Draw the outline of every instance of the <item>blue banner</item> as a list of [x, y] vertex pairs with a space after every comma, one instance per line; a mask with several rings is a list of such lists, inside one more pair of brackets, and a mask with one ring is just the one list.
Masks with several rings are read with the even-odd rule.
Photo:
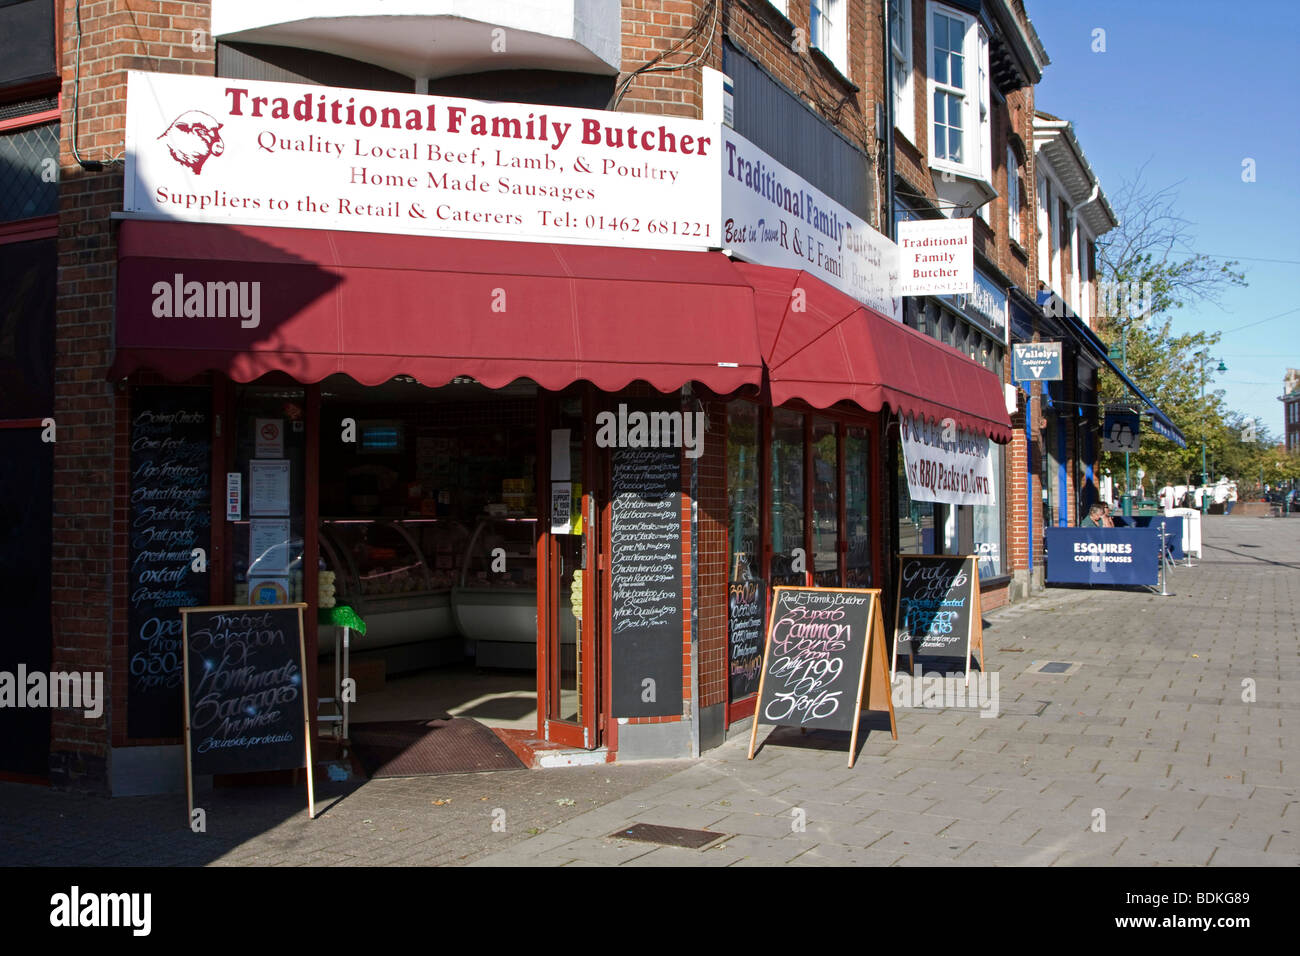
[[1157, 528], [1058, 528], [1046, 528], [1047, 556], [1046, 578], [1048, 583], [1068, 583], [1098, 586], [1158, 585], [1158, 559], [1160, 543]]
[[1112, 520], [1117, 527], [1153, 528], [1158, 536], [1161, 526], [1165, 528], [1167, 536], [1166, 545], [1173, 560], [1183, 560], [1186, 556], [1182, 545], [1185, 519], [1181, 516], [1159, 516], [1134, 516], [1130, 517], [1114, 516]]

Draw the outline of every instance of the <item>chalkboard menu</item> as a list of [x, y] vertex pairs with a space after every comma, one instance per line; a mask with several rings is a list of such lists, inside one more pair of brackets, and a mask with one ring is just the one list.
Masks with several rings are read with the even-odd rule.
[[209, 603], [208, 573], [196, 571], [194, 549], [202, 549], [205, 557], [210, 553], [210, 446], [209, 391], [199, 387], [135, 387], [131, 402], [127, 640], [127, 734], [134, 739], [181, 736], [182, 624], [177, 608]]
[[612, 704], [615, 717], [667, 716], [681, 714], [683, 614], [681, 547], [680, 450], [675, 448], [618, 448], [612, 454], [611, 574], [612, 578]]
[[898, 595], [895, 620], [895, 658], [900, 647], [906, 643], [912, 658], [958, 658], [968, 656], [973, 627], [979, 620], [977, 558], [970, 556], [899, 555]]
[[728, 647], [729, 699], [733, 702], [757, 693], [762, 663], [765, 590], [760, 581], [731, 581], [729, 585]]
[[195, 608], [185, 613], [185, 638], [188, 723], [186, 735], [192, 775], [293, 769], [305, 766], [307, 704], [304, 696], [302, 627], [302, 603], [270, 607], [238, 606]]
[[867, 655], [867, 646], [872, 637], [874, 591], [821, 588], [775, 587], [773, 594], [773, 608], [766, 642], [757, 720], [767, 723], [843, 731], [854, 730]]

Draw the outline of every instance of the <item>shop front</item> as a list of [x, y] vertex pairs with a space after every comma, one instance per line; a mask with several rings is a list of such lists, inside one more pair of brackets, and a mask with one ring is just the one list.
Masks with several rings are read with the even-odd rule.
[[[161, 219], [137, 199], [151, 182], [181, 178], [152, 138], [133, 139], [152, 159], [128, 178], [128, 213], [118, 227], [115, 350], [119, 452], [115, 524], [125, 542], [114, 610], [113, 792], [138, 792], [179, 779], [181, 718], [179, 606], [306, 603], [307, 694], [320, 731], [333, 730], [334, 704], [347, 694], [334, 669], [341, 606], [351, 607], [365, 628], [349, 628], [350, 727], [397, 721], [465, 718], [489, 726], [520, 755], [559, 751], [570, 762], [692, 756], [723, 741], [728, 726], [752, 713], [768, 588], [778, 583], [890, 587], [889, 464], [900, 420], [955, 421], [963, 433], [1006, 442], [1009, 426], [997, 377], [962, 353], [889, 318], [889, 243], [854, 221], [849, 271], [823, 256], [810, 269], [736, 261], [716, 249], [717, 211], [690, 237], [690, 195], [657, 187], [681, 214], [669, 232], [595, 245], [584, 223], [560, 245], [535, 223], [509, 235], [421, 235], [422, 224], [372, 232], [241, 218], [225, 209]], [[703, 156], [712, 126], [673, 120], [682, 177], [723, 176], [721, 157]], [[222, 162], [258, 131], [230, 117]], [[627, 205], [646, 196], [617, 192], [614, 166], [604, 193]], [[435, 97], [425, 116], [456, 115]], [[245, 163], [273, 164], [249, 145]]]

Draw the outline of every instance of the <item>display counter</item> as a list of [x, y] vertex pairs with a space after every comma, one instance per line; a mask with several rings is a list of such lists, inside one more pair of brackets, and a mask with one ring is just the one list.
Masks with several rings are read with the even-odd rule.
[[[472, 529], [451, 518], [325, 518], [320, 525], [320, 553], [327, 570], [335, 572], [335, 601], [352, 605], [368, 624], [365, 635], [353, 636], [353, 653], [383, 651], [389, 674], [473, 657], [478, 667], [535, 667], [537, 633], [536, 518], [482, 517]], [[577, 635], [572, 614], [562, 609], [562, 643], [574, 644]], [[323, 656], [330, 646], [322, 640]]]
[[354, 653], [385, 650], [390, 674], [459, 658], [463, 652], [451, 613], [450, 593], [468, 534], [461, 524], [450, 519], [326, 518], [320, 524], [320, 552], [327, 569], [335, 572], [336, 602], [351, 604], [368, 623], [366, 633], [353, 638]]

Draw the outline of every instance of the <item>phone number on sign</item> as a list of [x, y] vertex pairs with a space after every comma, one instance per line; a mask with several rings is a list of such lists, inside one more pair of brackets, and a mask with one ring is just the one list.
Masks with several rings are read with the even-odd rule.
[[653, 235], [696, 237], [704, 239], [712, 239], [712, 224], [707, 222], [663, 219], [642, 220], [638, 217], [619, 217], [590, 214], [582, 216], [567, 212], [558, 215], [541, 210], [542, 225], [566, 228], [636, 233], [644, 232]]

